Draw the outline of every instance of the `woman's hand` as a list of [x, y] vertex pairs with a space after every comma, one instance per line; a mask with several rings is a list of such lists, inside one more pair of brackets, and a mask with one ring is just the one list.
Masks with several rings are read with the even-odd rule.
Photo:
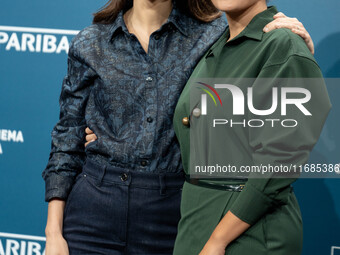
[[289, 29], [303, 38], [307, 46], [313, 55], [314, 53], [314, 44], [312, 39], [310, 35], [301, 22], [296, 18], [292, 18], [288, 17], [284, 14], [281, 11], [274, 16], [274, 21], [271, 22], [264, 27], [263, 31], [265, 32], [269, 32], [275, 29], [282, 28], [287, 28]]
[[85, 147], [90, 143], [96, 140], [97, 140], [97, 136], [94, 134], [92, 130], [87, 127], [85, 130], [86, 136], [86, 140]]
[[199, 255], [224, 255], [226, 247], [234, 240], [246, 231], [251, 225], [243, 221], [236, 216], [229, 210], [216, 227], [202, 250]]
[[68, 246], [66, 241], [61, 234], [55, 234], [51, 235], [46, 235], [46, 245], [45, 254], [48, 255], [69, 255], [69, 253]]
[[63, 214], [65, 207], [65, 201], [57, 198], [53, 198], [48, 204], [48, 213], [47, 222], [45, 230], [46, 238], [46, 242], [45, 255], [68, 255], [69, 253], [68, 246], [66, 240], [62, 237], [63, 221]]
[[223, 242], [221, 242], [212, 238], [210, 238], [208, 242], [207, 242], [202, 250], [199, 254], [200, 255], [225, 255], [225, 250], [226, 248]]

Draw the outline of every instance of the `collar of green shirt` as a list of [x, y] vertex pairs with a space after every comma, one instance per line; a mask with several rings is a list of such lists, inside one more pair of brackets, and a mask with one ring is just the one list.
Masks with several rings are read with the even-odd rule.
[[263, 29], [269, 22], [273, 20], [273, 16], [278, 12], [276, 6], [270, 6], [264, 11], [256, 15], [250, 22], [243, 31], [234, 38], [228, 42], [227, 42], [230, 32], [228, 26], [224, 33], [220, 38], [206, 54], [206, 58], [214, 56], [218, 56], [224, 45], [234, 44], [238, 44], [243, 41], [249, 39], [260, 41], [262, 40], [264, 34]]

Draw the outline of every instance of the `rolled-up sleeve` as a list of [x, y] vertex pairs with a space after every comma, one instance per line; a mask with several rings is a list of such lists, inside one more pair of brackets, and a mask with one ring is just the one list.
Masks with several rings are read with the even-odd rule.
[[[310, 86], [310, 82], [301, 80], [300, 84], [311, 92], [311, 101], [305, 104], [307, 109], [312, 113], [312, 116], [306, 116], [300, 112], [297, 108], [287, 110], [287, 115], [284, 119], [298, 119], [298, 125], [294, 128], [284, 127], [277, 123], [274, 128], [270, 126], [249, 129], [249, 142], [253, 152], [252, 154], [253, 164], [257, 166], [266, 165], [278, 166], [282, 165], [289, 166], [298, 166], [307, 163], [311, 151], [319, 137], [331, 106], [326, 87], [323, 81], [321, 72], [317, 64], [312, 60], [303, 56], [290, 56], [286, 62], [279, 65], [274, 65], [263, 69], [258, 78], [272, 77], [277, 78], [287, 77], [316, 78], [314, 86]], [[293, 167], [288, 174], [276, 178], [273, 174], [266, 174], [266, 176], [262, 176], [251, 174], [244, 188], [230, 209], [230, 211], [242, 220], [252, 225], [258, 221], [265, 214], [277, 206], [287, 204], [290, 191], [290, 184], [295, 181], [298, 175], [292, 172]], [[258, 103], [264, 106], [264, 102], [273, 103], [267, 98], [271, 93], [272, 87], [263, 85], [263, 82], [256, 82], [254, 86], [262, 86], [254, 90], [260, 93], [253, 96], [258, 98]], [[270, 117], [270, 119], [283, 119], [279, 112], [278, 114]]]
[[87, 102], [95, 76], [95, 72], [86, 62], [77, 51], [80, 46], [75, 44], [77, 37], [71, 43], [68, 55], [68, 71], [63, 81], [59, 102], [60, 108], [60, 113], [59, 120], [53, 129], [51, 135], [52, 139], [50, 156], [46, 167], [42, 174], [42, 176], [45, 181], [45, 201], [47, 202], [54, 198], [58, 198], [66, 200], [77, 174], [81, 171], [85, 158], [85, 149], [84, 147], [86, 122], [85, 121], [85, 109]]

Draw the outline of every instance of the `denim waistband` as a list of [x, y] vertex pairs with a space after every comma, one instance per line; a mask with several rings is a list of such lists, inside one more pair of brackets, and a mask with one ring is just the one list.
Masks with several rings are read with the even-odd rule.
[[142, 172], [114, 166], [106, 165], [102, 165], [88, 158], [87, 157], [85, 164], [83, 168], [83, 174], [87, 174], [92, 177], [96, 179], [100, 182], [108, 182], [123, 185], [135, 186], [153, 189], [173, 189], [171, 188], [177, 189], [182, 187], [184, 182], [184, 172], [182, 171], [178, 173], [162, 173]]

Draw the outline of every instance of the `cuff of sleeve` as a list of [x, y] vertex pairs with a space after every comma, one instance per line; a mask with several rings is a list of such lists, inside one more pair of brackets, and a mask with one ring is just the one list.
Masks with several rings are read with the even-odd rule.
[[66, 200], [71, 189], [73, 184], [73, 178], [56, 174], [52, 174], [45, 179], [45, 201], [48, 202], [53, 198], [58, 198], [66, 201]]
[[243, 190], [242, 190], [230, 209], [232, 213], [243, 221], [251, 225], [255, 224], [267, 211], [273, 204], [273, 200], [258, 190], [250, 184], [246, 184]]

